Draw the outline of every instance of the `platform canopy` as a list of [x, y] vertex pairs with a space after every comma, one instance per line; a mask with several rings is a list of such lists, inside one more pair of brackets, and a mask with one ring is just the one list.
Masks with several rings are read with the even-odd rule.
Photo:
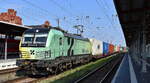
[[17, 36], [21, 36], [24, 31], [28, 29], [30, 29], [30, 27], [28, 27], [21, 25], [14, 24], [6, 22], [0, 21], [0, 34], [4, 34]]
[[149, 36], [150, 30], [149, 24], [150, 16], [150, 0], [114, 0], [115, 5], [118, 15], [123, 31], [125, 36], [126, 42], [128, 46], [132, 45], [132, 44], [137, 38], [139, 33], [144, 29], [146, 34], [146, 43], [150, 43], [150, 34]]

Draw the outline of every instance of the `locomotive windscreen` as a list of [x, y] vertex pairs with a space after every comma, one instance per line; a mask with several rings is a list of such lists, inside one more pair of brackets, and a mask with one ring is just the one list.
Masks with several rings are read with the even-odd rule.
[[23, 47], [45, 47], [48, 34], [49, 30], [45, 29], [30, 29], [26, 31], [24, 32], [26, 33], [24, 33], [21, 45]]

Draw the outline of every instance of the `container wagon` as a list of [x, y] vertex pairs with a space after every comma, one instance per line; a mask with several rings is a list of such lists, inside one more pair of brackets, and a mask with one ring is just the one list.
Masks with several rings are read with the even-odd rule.
[[109, 44], [109, 50], [108, 48], [109, 52], [108, 53], [109, 55], [114, 53], [114, 45], [113, 44]]
[[105, 42], [103, 42], [103, 56], [107, 56], [109, 52], [109, 44]]
[[92, 53], [93, 57], [97, 58], [101, 58], [103, 54], [103, 42], [95, 39], [89, 39], [91, 43], [91, 48], [92, 46], [91, 50], [92, 48]]

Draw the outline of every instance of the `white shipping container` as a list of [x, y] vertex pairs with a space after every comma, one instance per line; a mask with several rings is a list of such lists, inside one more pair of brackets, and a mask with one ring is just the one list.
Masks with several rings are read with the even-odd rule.
[[118, 50], [118, 46], [116, 44], [114, 47], [114, 52], [117, 52]]
[[103, 42], [95, 39], [90, 39], [90, 41], [92, 45], [92, 55], [99, 55], [103, 54]]

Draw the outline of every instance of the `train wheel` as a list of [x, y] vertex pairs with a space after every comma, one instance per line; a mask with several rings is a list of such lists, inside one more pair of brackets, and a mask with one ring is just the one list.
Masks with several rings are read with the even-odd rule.
[[63, 69], [63, 65], [61, 64], [59, 64], [59, 69], [62, 73]]
[[58, 65], [54, 70], [54, 74], [57, 75], [58, 73], [58, 69], [59, 71]]
[[63, 65], [63, 69], [64, 71], [67, 70], [67, 63], [64, 63]]
[[69, 69], [73, 68], [72, 67], [72, 63], [70, 61], [69, 65]]

